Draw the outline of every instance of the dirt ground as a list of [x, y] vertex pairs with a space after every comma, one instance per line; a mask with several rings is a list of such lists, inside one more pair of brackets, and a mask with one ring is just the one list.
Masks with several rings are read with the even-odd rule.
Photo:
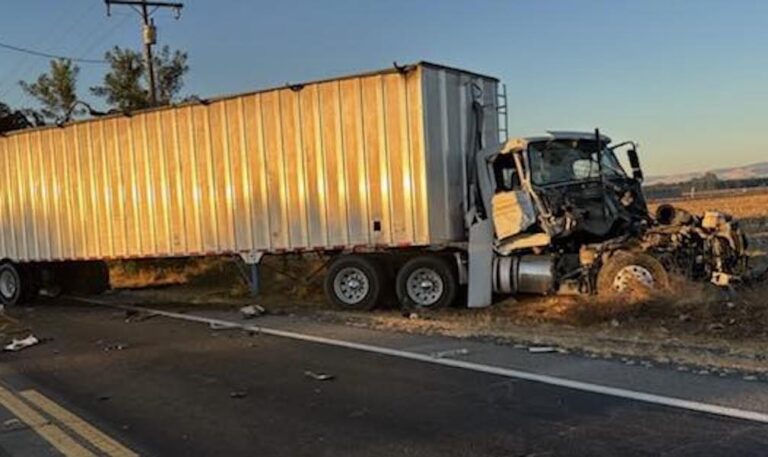
[[[120, 293], [140, 301], [149, 300], [155, 303], [236, 306], [256, 302], [274, 312], [294, 313], [356, 325], [407, 332], [437, 333], [461, 337], [489, 339], [513, 343], [555, 345], [566, 350], [583, 351], [605, 357], [637, 357], [661, 363], [671, 363], [768, 373], [768, 298], [768, 284], [758, 284], [729, 293], [708, 285], [676, 281], [671, 293], [619, 301], [580, 296], [528, 297], [504, 300], [485, 310], [450, 309], [428, 314], [406, 315], [394, 307], [367, 313], [349, 312], [330, 309], [322, 295], [322, 269], [325, 258], [310, 256], [301, 259], [289, 256], [265, 258], [262, 270], [262, 292], [258, 298], [250, 298], [242, 272], [233, 261], [225, 259], [194, 259], [190, 261], [163, 261], [114, 263], [110, 269], [113, 286], [122, 289]], [[741, 219], [750, 239], [752, 263], [759, 266], [768, 265], [768, 193], [724, 197], [708, 200], [688, 200], [675, 203], [695, 213], [717, 208]]]

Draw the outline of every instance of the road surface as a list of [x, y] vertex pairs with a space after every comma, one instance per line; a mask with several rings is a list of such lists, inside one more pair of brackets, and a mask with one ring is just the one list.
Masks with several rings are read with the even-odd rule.
[[[436, 337], [402, 335], [280, 317], [253, 320], [247, 322], [340, 341], [429, 355], [436, 360], [456, 360], [541, 374], [555, 382], [539, 382], [368, 351], [233, 329], [212, 329], [208, 324], [160, 317], [126, 320], [126, 311], [74, 303], [13, 310], [45, 343], [17, 353], [0, 353], [0, 421], [0, 456], [96, 455], [279, 456], [672, 456], [762, 456], [768, 448], [768, 423], [661, 404], [557, 385], [558, 379], [577, 380], [587, 386], [600, 385], [631, 392], [722, 407], [726, 410], [768, 413], [768, 388], [765, 384], [594, 360], [570, 354], [534, 354], [522, 349]], [[207, 317], [237, 321], [237, 314], [209, 310]], [[333, 379], [321, 381], [307, 373], [332, 375]]]

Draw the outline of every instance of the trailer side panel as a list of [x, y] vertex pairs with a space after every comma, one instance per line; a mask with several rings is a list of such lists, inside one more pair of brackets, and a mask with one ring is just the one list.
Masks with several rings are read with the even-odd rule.
[[0, 138], [0, 174], [6, 183], [0, 189], [0, 257], [20, 261], [34, 261], [181, 256], [261, 251], [268, 252], [367, 247], [419, 246], [464, 239], [461, 206], [464, 182], [461, 164], [470, 150], [467, 144], [470, 100], [465, 92], [467, 81], [479, 81], [480, 86], [495, 80], [437, 66], [416, 65], [405, 71], [390, 70], [229, 97], [205, 103], [183, 105], [71, 123], [61, 127], [12, 132]]

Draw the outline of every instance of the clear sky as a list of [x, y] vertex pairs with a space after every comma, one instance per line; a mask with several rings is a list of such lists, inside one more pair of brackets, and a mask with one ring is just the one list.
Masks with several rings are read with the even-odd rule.
[[[508, 85], [511, 135], [534, 135], [548, 129], [590, 130], [597, 126], [615, 139], [639, 140], [648, 174], [663, 174], [745, 164], [768, 159], [768, 1], [582, 0], [496, 0], [186, 0], [181, 19], [176, 21], [168, 10], [155, 14], [160, 43], [189, 51], [191, 69], [184, 92], [205, 97], [390, 66], [392, 62], [435, 61], [498, 76]], [[28, 0], [4, 2], [0, 16], [0, 42], [71, 56], [98, 58], [112, 45], [140, 47], [138, 16], [126, 7], [115, 7], [111, 18], [107, 18], [102, 0]], [[0, 49], [0, 100], [18, 107], [33, 104], [18, 88], [18, 79], [31, 79], [47, 68], [47, 60]], [[100, 81], [103, 66], [81, 64], [80, 89], [86, 100], [88, 87]]]

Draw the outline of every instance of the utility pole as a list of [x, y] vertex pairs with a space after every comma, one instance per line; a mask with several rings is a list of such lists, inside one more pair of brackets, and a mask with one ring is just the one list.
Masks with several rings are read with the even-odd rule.
[[174, 9], [176, 20], [180, 17], [181, 9], [185, 6], [181, 3], [175, 3], [158, 1], [136, 0], [104, 0], [107, 8], [107, 15], [110, 16], [112, 5], [125, 5], [130, 7], [140, 15], [142, 19], [142, 24], [143, 50], [145, 65], [148, 76], [148, 80], [150, 99], [153, 106], [157, 104], [156, 84], [152, 51], [152, 46], [156, 44], [156, 38], [157, 34], [155, 25], [151, 17], [154, 12], [160, 8], [170, 8]]

